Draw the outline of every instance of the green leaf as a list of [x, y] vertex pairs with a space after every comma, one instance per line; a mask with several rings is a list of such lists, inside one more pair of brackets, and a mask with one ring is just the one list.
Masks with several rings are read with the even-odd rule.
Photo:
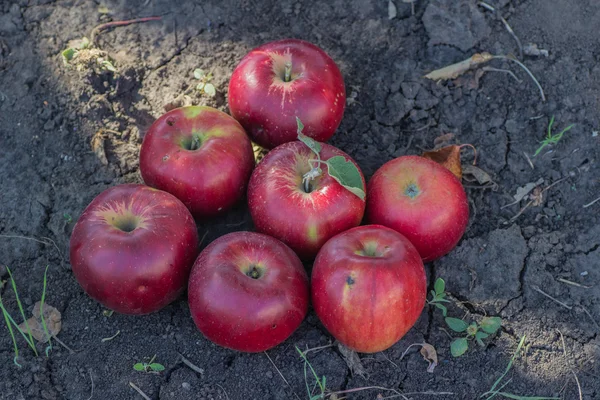
[[478, 325], [474, 322], [472, 322], [467, 329], [467, 334], [470, 336], [475, 336], [475, 335], [478, 331]]
[[505, 397], [509, 399], [518, 400], [560, 400], [560, 398], [558, 397], [546, 397], [532, 396], [534, 397], [528, 396], [520, 396], [509, 393], [503, 392], [493, 392], [497, 395], [499, 395]]
[[144, 371], [145, 369], [145, 365], [141, 363], [137, 363], [132, 367], [137, 371]]
[[499, 317], [485, 317], [480, 324], [481, 329], [486, 332], [492, 334], [496, 333], [501, 326], [501, 318]]
[[434, 285], [435, 293], [439, 295], [439, 294], [443, 294], [445, 291], [445, 282], [442, 278], [438, 278], [435, 282]]
[[200, 68], [198, 68], [194, 70], [193, 73], [195, 79], [201, 80], [206, 74], [204, 70]]
[[159, 372], [165, 370], [165, 368], [162, 364], [158, 363], [153, 363], [148, 366], [154, 371]]
[[214, 97], [216, 94], [216, 90], [213, 84], [210, 83], [206, 83], [204, 87], [204, 92], [208, 95], [212, 97]]
[[360, 172], [356, 166], [352, 161], [347, 160], [342, 156], [335, 156], [326, 161], [328, 168], [328, 172], [330, 176], [347, 189], [364, 201], [365, 199], [365, 190]]
[[297, 131], [298, 133], [302, 133], [304, 126], [300, 119], [297, 117], [296, 116], [297, 126]]
[[69, 63], [76, 55], [78, 53], [76, 49], [72, 48], [68, 48], [61, 53], [61, 54], [63, 58], [63, 61], [65, 65]]
[[459, 338], [454, 340], [451, 344], [451, 353], [454, 357], [458, 357], [464, 354], [468, 349], [468, 342], [466, 338]]
[[486, 346], [482, 340], [490, 336], [486, 333], [481, 331], [478, 331], [475, 336], [475, 338], [478, 344], [482, 347]]
[[467, 329], [469, 325], [464, 321], [460, 319], [450, 317], [446, 317], [445, 320], [450, 329], [456, 332], [463, 332]]
[[196, 89], [199, 90], [203, 90], [205, 85], [205, 83], [203, 82], [201, 82], [197, 84]]
[[435, 291], [433, 290], [430, 291], [430, 292], [432, 296], [432, 301], [436, 301], [437, 300], [437, 296]]
[[448, 316], [447, 315], [447, 309], [444, 305], [437, 303], [436, 302], [435, 306], [442, 311], [444, 317]]
[[298, 117], [296, 117], [297, 122], [298, 126], [298, 140], [302, 141], [305, 145], [311, 149], [319, 158], [320, 159], [321, 146], [320, 143], [315, 140], [314, 139], [303, 134], [302, 131], [304, 128], [304, 126]]

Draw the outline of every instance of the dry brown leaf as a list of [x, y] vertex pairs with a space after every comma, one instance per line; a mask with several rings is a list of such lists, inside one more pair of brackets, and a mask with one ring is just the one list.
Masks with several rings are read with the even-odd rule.
[[522, 187], [517, 188], [516, 193], [513, 197], [515, 198], [515, 202], [519, 202], [520, 201], [527, 195], [537, 186], [541, 185], [544, 181], [544, 180], [545, 179], [541, 178], [537, 181], [528, 183]]
[[437, 81], [454, 79], [458, 77], [473, 68], [479, 65], [487, 62], [493, 59], [493, 57], [490, 53], [485, 52], [481, 53], [476, 53], [471, 57], [458, 63], [453, 64], [431, 72], [423, 77]]
[[485, 185], [496, 186], [496, 184], [491, 178], [489, 174], [483, 170], [475, 166], [471, 165], [463, 165], [463, 172], [464, 180], [468, 182], [476, 182], [481, 185]]
[[434, 347], [427, 343], [423, 343], [420, 352], [423, 357], [429, 364], [426, 372], [433, 373], [435, 368], [438, 364], [438, 360], [437, 353]]
[[449, 145], [451, 141], [455, 136], [453, 133], [447, 133], [439, 136], [434, 139], [434, 150], [440, 149], [442, 147]]
[[[40, 343], [46, 343], [51, 337], [55, 336], [60, 332], [62, 323], [61, 320], [61, 313], [54, 307], [46, 303], [44, 304], [43, 309], [44, 321], [50, 337], [45, 333], [40, 312], [41, 302], [39, 301], [34, 305], [33, 316], [26, 321], [31, 331], [32, 336]], [[19, 325], [19, 329], [25, 333], [27, 333], [27, 327], [24, 321]]]
[[532, 206], [540, 206], [543, 202], [543, 190], [540, 186], [536, 186], [533, 190], [529, 197], [532, 202], [533, 200]]
[[436, 162], [440, 164], [449, 170], [460, 180], [462, 179], [462, 171], [460, 159], [460, 146], [455, 145], [451, 145], [439, 149], [425, 152], [422, 155], [423, 157], [431, 160]]
[[337, 347], [343, 357], [344, 360], [352, 373], [353, 374], [357, 374], [363, 377], [366, 377], [367, 373], [358, 355], [355, 351], [350, 349], [341, 343], [340, 342], [336, 342]]

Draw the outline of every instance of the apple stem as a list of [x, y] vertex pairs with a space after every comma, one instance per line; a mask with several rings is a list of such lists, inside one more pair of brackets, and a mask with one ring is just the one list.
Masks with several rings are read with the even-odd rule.
[[291, 73], [292, 65], [291, 61], [287, 61], [285, 64], [284, 77], [284, 82], [289, 82], [291, 79]]
[[[310, 182], [316, 178], [322, 175], [322, 170], [319, 166], [319, 164], [323, 164], [327, 165], [327, 163], [319, 159], [309, 159], [308, 162], [311, 168], [312, 169], [303, 175], [303, 187], [306, 194], [311, 192]], [[312, 164], [317, 162], [317, 165]]]

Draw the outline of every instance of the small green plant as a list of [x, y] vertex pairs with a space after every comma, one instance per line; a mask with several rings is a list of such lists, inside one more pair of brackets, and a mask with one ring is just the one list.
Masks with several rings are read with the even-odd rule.
[[106, 70], [114, 73], [118, 72], [107, 53], [99, 49], [93, 47], [91, 42], [86, 36], [80, 39], [72, 41], [70, 47], [61, 52], [62, 59], [65, 66], [74, 65], [76, 70], [81, 71], [88, 69], [92, 69], [97, 72], [100, 72]]
[[447, 315], [447, 307], [440, 303], [446, 303], [451, 302], [446, 299], [445, 286], [445, 282], [442, 278], [438, 278], [434, 284], [434, 290], [431, 290], [431, 300], [427, 300], [427, 303], [436, 307], [442, 311], [444, 317], [448, 316]]
[[197, 85], [196, 89], [212, 97], [216, 96], [216, 90], [214, 86], [211, 82], [213, 76], [211, 72], [207, 73], [201, 68], [198, 68], [193, 71], [194, 78], [200, 81]]
[[468, 323], [460, 319], [447, 316], [447, 307], [442, 304], [450, 301], [446, 299], [445, 282], [442, 278], [438, 278], [434, 284], [434, 290], [431, 290], [431, 299], [426, 302], [434, 306], [442, 311], [446, 323], [451, 330], [458, 333], [466, 333], [466, 336], [453, 340], [451, 344], [451, 352], [454, 357], [458, 357], [464, 354], [468, 349], [470, 340], [475, 340], [481, 347], [485, 346], [483, 339], [487, 338], [492, 334], [496, 333], [501, 325], [501, 317], [484, 317], [480, 323], [474, 322]]
[[541, 146], [535, 151], [534, 157], [538, 155], [545, 147], [551, 144], [557, 144], [561, 139], [566, 132], [571, 129], [574, 125], [572, 124], [565, 128], [559, 133], [555, 135], [552, 132], [552, 128], [555, 118], [556, 117], [552, 116], [548, 126], [547, 135], [544, 140], [540, 142]]
[[481, 347], [486, 346], [482, 340], [497, 332], [501, 325], [501, 317], [485, 317], [480, 323], [474, 322], [468, 323], [458, 318], [446, 317], [445, 321], [449, 328], [455, 332], [460, 333], [466, 333], [465, 337], [458, 338], [452, 341], [451, 346], [451, 352], [454, 357], [458, 357], [464, 354], [468, 350], [469, 340], [475, 340]]
[[[18, 294], [16, 283], [11, 271], [7, 266], [7, 270], [15, 297], [27, 334], [20, 328], [6, 308], [0, 294], [0, 308], [13, 343], [15, 356], [13, 360], [14, 364], [19, 367], [23, 367], [18, 363], [19, 351], [13, 327], [18, 331], [25, 340], [36, 356], [39, 356], [31, 330]], [[47, 284], [47, 276], [48, 266], [47, 266], [44, 273], [42, 297], [40, 306], [43, 329], [49, 344], [46, 350], [46, 356], [48, 356], [49, 351], [52, 347], [50, 339], [51, 335], [48, 331], [43, 315], [43, 308], [45, 300]]]
[[65, 212], [64, 214], [63, 212], [63, 218], [64, 218], [66, 223], [69, 224], [71, 224], [73, 220], [72, 216], [69, 214]]
[[165, 370], [165, 368], [162, 364], [158, 363], [154, 363], [154, 361], [156, 357], [156, 355], [154, 355], [150, 360], [148, 363], [143, 362], [139, 362], [133, 365], [134, 370], [142, 372], [151, 373], [158, 373]]
[[481, 395], [480, 398], [485, 398], [485, 400], [490, 400], [497, 396], [501, 396], [505, 398], [516, 400], [560, 400], [556, 397], [520, 396], [505, 392], [500, 392], [504, 387], [510, 383], [511, 379], [510, 379], [505, 383], [502, 386], [498, 387], [504, 378], [510, 370], [516, 358], [519, 354], [524, 344], [526, 336], [523, 336], [520, 341], [518, 345], [517, 349], [510, 360], [504, 372], [495, 382], [489, 391]]

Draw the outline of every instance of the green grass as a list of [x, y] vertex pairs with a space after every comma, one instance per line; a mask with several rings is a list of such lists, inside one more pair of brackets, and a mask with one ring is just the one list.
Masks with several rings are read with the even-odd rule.
[[[37, 348], [22, 305], [19, 296], [15, 280], [8, 266], [7, 269], [17, 304], [22, 318], [25, 324], [27, 335], [21, 330], [16, 322], [6, 308], [0, 294], [0, 308], [13, 343], [15, 356], [13, 360], [14, 364], [20, 367], [22, 366], [18, 363], [19, 351], [18, 345], [13, 327], [19, 332], [37, 357], [38, 355]], [[47, 276], [48, 266], [47, 266], [44, 273], [42, 298], [40, 304], [40, 310], [43, 328], [48, 340], [49, 345], [46, 349], [46, 356], [52, 347], [50, 339], [50, 335], [47, 329], [43, 315], [43, 308], [45, 299], [47, 284]]]
[[556, 117], [552, 116], [548, 126], [547, 135], [545, 139], [539, 143], [542, 145], [535, 151], [534, 157], [538, 155], [546, 146], [553, 144], [557, 144], [562, 138], [564, 134], [575, 125], [572, 124], [565, 128], [559, 133], [555, 135], [552, 132], [552, 128], [555, 118]]

